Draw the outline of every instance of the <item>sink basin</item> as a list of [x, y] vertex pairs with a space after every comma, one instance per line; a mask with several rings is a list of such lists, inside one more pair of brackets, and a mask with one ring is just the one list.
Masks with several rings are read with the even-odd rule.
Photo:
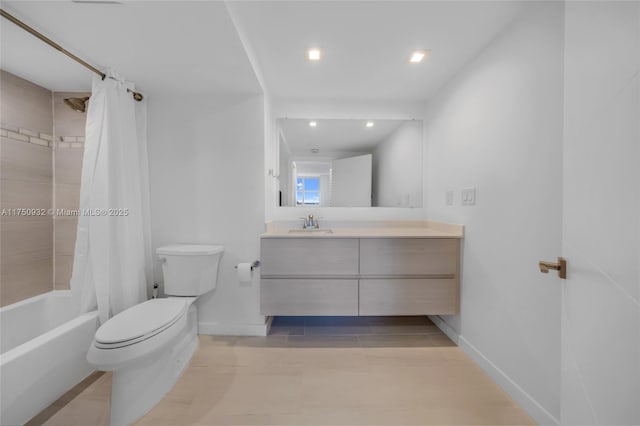
[[334, 232], [330, 229], [319, 229], [314, 228], [310, 229], [290, 229], [289, 232], [291, 234], [331, 234]]

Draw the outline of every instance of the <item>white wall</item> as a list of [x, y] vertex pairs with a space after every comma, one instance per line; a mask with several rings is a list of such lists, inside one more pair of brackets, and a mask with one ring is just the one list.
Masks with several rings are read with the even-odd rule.
[[[558, 2], [529, 3], [523, 16], [500, 34], [447, 84], [428, 105], [426, 116], [426, 215], [429, 219], [465, 224], [462, 272], [461, 314], [444, 318], [460, 336], [459, 344], [540, 423], [556, 423], [560, 412], [560, 287], [538, 271], [537, 261], [560, 255], [561, 200], [563, 45], [563, 4]], [[461, 206], [460, 190], [466, 187], [477, 187], [476, 206]], [[454, 206], [446, 206], [446, 190], [455, 190]]]
[[422, 207], [423, 189], [422, 183], [423, 179], [422, 172], [423, 130], [422, 121], [412, 120], [404, 123], [377, 145], [373, 153], [373, 195], [374, 205], [382, 207]]
[[[263, 185], [264, 155], [264, 114], [265, 102], [262, 95], [250, 97], [224, 96], [158, 96], [149, 97], [148, 125], [152, 214], [152, 236], [154, 249], [161, 245], [179, 242], [215, 243], [224, 245], [225, 250], [220, 266], [217, 289], [201, 297], [198, 303], [201, 332], [214, 334], [235, 333], [255, 333], [264, 328], [264, 318], [259, 315], [259, 279], [256, 275], [252, 284], [239, 284], [234, 267], [237, 263], [259, 259], [259, 235], [264, 229], [264, 202], [265, 194]], [[163, 276], [157, 263], [155, 277]]]
[[568, 279], [563, 283], [562, 424], [640, 425], [640, 78], [640, 2], [599, 1], [595, 2], [567, 2], [565, 16], [565, 117], [563, 254], [569, 262]]

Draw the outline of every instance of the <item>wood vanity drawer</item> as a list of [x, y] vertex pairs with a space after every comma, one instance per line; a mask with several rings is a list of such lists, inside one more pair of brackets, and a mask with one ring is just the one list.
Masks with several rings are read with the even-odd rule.
[[372, 315], [435, 315], [454, 314], [458, 312], [459, 303], [458, 292], [458, 279], [429, 279], [361, 279], [359, 285], [359, 315], [363, 316]]
[[358, 316], [358, 279], [267, 279], [261, 278], [261, 315], [306, 315], [329, 316]]
[[457, 274], [458, 268], [459, 241], [455, 239], [397, 238], [368, 238], [360, 240], [360, 274], [371, 276], [388, 276], [392, 275], [415, 276], [436, 275], [445, 276], [449, 275], [453, 278]]
[[358, 239], [328, 238], [262, 238], [261, 243], [261, 276], [306, 276], [313, 277], [358, 275]]

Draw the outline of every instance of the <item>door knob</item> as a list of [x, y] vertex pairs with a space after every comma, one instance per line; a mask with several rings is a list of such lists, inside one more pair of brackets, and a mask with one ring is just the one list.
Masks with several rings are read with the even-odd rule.
[[566, 279], [567, 272], [566, 259], [562, 257], [558, 257], [558, 262], [552, 262], [540, 261], [539, 264], [540, 271], [543, 273], [548, 273], [550, 269], [558, 271], [558, 276], [562, 279]]

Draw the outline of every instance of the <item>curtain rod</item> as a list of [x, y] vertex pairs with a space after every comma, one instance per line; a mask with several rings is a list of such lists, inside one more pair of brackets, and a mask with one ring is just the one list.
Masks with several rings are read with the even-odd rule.
[[[104, 80], [107, 76], [107, 75], [85, 61], [81, 59], [65, 49], [61, 46], [31, 27], [10, 14], [3, 9], [0, 8], [0, 12], [1, 16], [7, 19], [16, 25], [67, 56], [100, 76]], [[143, 95], [128, 88], [126, 92], [130, 92], [136, 101], [140, 101], [143, 99]]]

